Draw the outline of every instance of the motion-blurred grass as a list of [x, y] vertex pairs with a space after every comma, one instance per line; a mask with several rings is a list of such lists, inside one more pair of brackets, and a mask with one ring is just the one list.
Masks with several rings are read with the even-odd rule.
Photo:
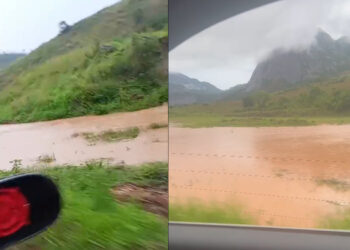
[[350, 230], [350, 210], [348, 209], [335, 215], [329, 216], [326, 217], [322, 219], [319, 225], [319, 228], [325, 229], [340, 230]]
[[57, 183], [61, 192], [63, 203], [63, 210], [57, 222], [47, 231], [32, 239], [14, 247], [12, 249], [69, 249], [73, 250], [80, 249], [166, 249], [168, 234], [167, 218], [163, 218], [145, 211], [140, 204], [132, 203], [123, 203], [117, 202], [110, 192], [111, 188], [118, 184], [129, 183], [152, 185], [167, 185], [168, 180], [167, 163], [158, 163], [148, 164], [138, 167], [128, 167], [108, 166], [96, 162], [81, 166], [54, 167], [26, 170], [15, 169], [9, 172], [1, 172], [1, 177], [30, 172], [41, 173], [50, 177]]
[[192, 202], [185, 204], [177, 204], [173, 203], [169, 205], [169, 221], [193, 222], [210, 223], [236, 224], [254, 224], [254, 220], [253, 217], [243, 213], [241, 208], [238, 206], [232, 206], [234, 205], [227, 206], [219, 205], [221, 206], [211, 205], [204, 205], [198, 202]]

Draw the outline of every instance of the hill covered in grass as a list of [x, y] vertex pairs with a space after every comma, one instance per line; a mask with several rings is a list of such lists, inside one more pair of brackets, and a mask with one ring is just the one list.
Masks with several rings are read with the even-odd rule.
[[0, 54], [0, 70], [2, 70], [4, 69], [14, 62], [18, 59], [25, 56], [25, 54], [21, 53], [2, 53], [4, 54]]
[[174, 107], [170, 108], [169, 117], [172, 121], [181, 123], [186, 126], [195, 127], [228, 126], [289, 126], [327, 124], [346, 124], [350, 123], [350, 72], [345, 72], [337, 76], [313, 82], [296, 84], [293, 88], [281, 91], [277, 91], [272, 93], [261, 91], [254, 92], [242, 98], [232, 100], [227, 99], [207, 104], [199, 104]]
[[[307, 49], [299, 50], [278, 50], [257, 65], [248, 83], [237, 85], [221, 93], [221, 97], [213, 100], [207, 97], [207, 104], [198, 102], [194, 105], [189, 105], [181, 107], [174, 107], [170, 109], [170, 119], [191, 127], [204, 126], [284, 126], [311, 125], [327, 123], [334, 124], [350, 123], [350, 40], [345, 37], [335, 40], [326, 33], [321, 31], [316, 35], [314, 43]], [[170, 98], [174, 94], [170, 87]]]
[[75, 24], [68, 30], [43, 45], [4, 71], [0, 73], [0, 123], [26, 122], [42, 120], [47, 120], [92, 114], [105, 114], [110, 112], [135, 110], [159, 105], [167, 101], [167, 64], [168, 42], [167, 11], [167, 0], [124, 0], [93, 15]]

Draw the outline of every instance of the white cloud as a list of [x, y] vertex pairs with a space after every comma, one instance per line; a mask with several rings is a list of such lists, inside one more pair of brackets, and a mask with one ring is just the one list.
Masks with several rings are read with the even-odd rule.
[[0, 51], [13, 52], [19, 52], [24, 50], [29, 51], [34, 49], [44, 42], [49, 40], [58, 34], [58, 23], [63, 20], [67, 21], [70, 25], [82, 19], [95, 13], [105, 7], [114, 4], [120, 0], [37, 0], [33, 1], [27, 0], [0, 0]]
[[275, 48], [295, 49], [307, 47], [312, 41], [319, 27], [330, 33], [333, 38], [338, 38], [343, 35], [350, 35], [350, 1], [344, 0], [286, 0], [267, 5], [247, 12], [224, 21], [201, 32], [180, 45], [170, 53], [169, 67], [171, 71], [181, 72], [190, 76], [213, 83], [220, 88], [225, 89], [237, 84], [244, 83], [248, 81], [257, 63]]

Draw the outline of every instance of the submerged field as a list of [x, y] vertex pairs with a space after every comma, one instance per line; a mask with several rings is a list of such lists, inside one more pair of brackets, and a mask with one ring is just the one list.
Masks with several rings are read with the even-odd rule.
[[100, 161], [82, 166], [60, 166], [47, 168], [29, 169], [17, 169], [0, 173], [1, 178], [22, 173], [39, 173], [50, 177], [59, 187], [63, 202], [63, 209], [57, 222], [45, 232], [34, 238], [11, 248], [12, 249], [69, 249], [73, 250], [78, 249], [167, 249], [168, 227], [167, 217], [147, 212], [141, 203], [136, 201], [122, 202], [118, 201], [112, 193], [112, 189], [126, 183], [131, 183], [144, 186], [167, 188], [168, 172], [166, 163], [158, 163], [146, 164], [136, 167], [110, 166], [104, 165]]
[[266, 127], [262, 128], [242, 127], [182, 128], [174, 126], [170, 127], [169, 146], [169, 187], [170, 219], [178, 221], [211, 222], [216, 223], [249, 224], [267, 226], [306, 228], [350, 229], [349, 221], [350, 195], [350, 146], [349, 141], [350, 125], [321, 125], [319, 126], [280, 127]]

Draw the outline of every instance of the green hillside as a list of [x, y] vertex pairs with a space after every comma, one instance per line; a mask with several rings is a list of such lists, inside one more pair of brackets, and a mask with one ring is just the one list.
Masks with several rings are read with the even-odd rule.
[[338, 76], [307, 83], [300, 83], [287, 90], [270, 93], [261, 91], [254, 92], [249, 95], [237, 100], [226, 100], [202, 105], [198, 104], [171, 108], [169, 116], [172, 121], [181, 123], [186, 126], [195, 127], [228, 126], [294, 126], [305, 125], [328, 124], [344, 124], [350, 123], [350, 73], [346, 72]]
[[2, 70], [9, 66], [11, 64], [18, 59], [25, 56], [25, 54], [19, 53], [2, 53], [4, 54], [0, 54], [0, 70]]
[[16, 63], [0, 74], [0, 123], [25, 122], [54, 119], [92, 114], [105, 114], [110, 112], [135, 110], [155, 106], [167, 101], [167, 51], [168, 39], [167, 16], [167, 0], [124, 0], [74, 25], [66, 32], [59, 35]]

